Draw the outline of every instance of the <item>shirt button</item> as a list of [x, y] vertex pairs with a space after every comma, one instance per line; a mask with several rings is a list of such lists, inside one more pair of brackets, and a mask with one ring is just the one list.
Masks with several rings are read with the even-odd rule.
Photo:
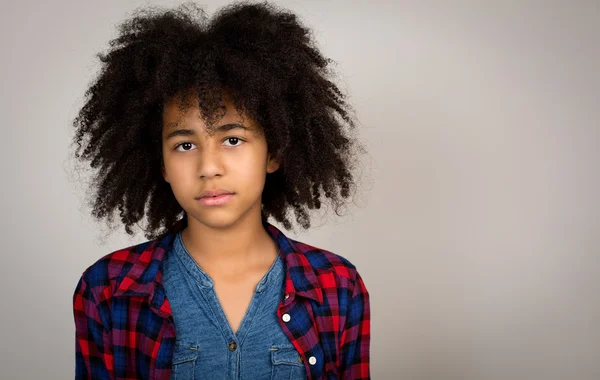
[[309, 359], [309, 364], [311, 365], [315, 365], [317, 360], [316, 359], [314, 356], [311, 356]]
[[287, 314], [283, 314], [282, 318], [284, 322], [289, 322], [291, 318], [289, 314], [285, 313]]
[[284, 300], [285, 299], [286, 301], [289, 297], [289, 294], [285, 294]]
[[237, 347], [237, 343], [235, 341], [231, 341], [229, 344], [229, 350], [231, 351], [235, 351]]

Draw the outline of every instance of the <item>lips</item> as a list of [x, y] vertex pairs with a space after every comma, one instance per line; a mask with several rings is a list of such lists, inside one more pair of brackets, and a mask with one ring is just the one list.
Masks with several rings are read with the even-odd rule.
[[230, 201], [234, 194], [228, 193], [221, 193], [220, 195], [214, 196], [205, 196], [198, 199], [198, 201], [201, 205], [206, 206], [221, 206], [226, 204]]
[[213, 190], [208, 190], [204, 192], [198, 197], [195, 199], [199, 199], [213, 197], [217, 197], [222, 195], [233, 194], [233, 192], [222, 189], [217, 189]]

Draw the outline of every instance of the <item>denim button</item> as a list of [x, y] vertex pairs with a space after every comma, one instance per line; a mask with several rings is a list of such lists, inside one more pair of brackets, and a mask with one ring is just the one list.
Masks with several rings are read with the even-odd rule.
[[235, 351], [237, 347], [237, 343], [235, 341], [231, 341], [229, 344], [229, 350], [231, 351]]

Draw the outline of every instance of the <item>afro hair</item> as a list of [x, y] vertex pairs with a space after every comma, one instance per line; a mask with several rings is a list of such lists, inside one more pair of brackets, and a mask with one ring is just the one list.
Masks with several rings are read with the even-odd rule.
[[[77, 145], [74, 156], [96, 170], [90, 188], [93, 192], [92, 215], [97, 219], [112, 219], [117, 208], [126, 233], [133, 235], [132, 226], [147, 216], [145, 235], [150, 240], [169, 232], [184, 212], [162, 174], [162, 109], [167, 102], [191, 91], [195, 93], [201, 115], [209, 126], [218, 121], [220, 105], [224, 93], [230, 94], [234, 106], [254, 119], [263, 129], [269, 151], [280, 159], [280, 169], [267, 175], [262, 195], [262, 220], [272, 217], [287, 229], [291, 229], [290, 212], [294, 214], [296, 222], [304, 229], [310, 228], [309, 209], [321, 209], [323, 197], [328, 199], [337, 214], [356, 186], [354, 171], [356, 152], [364, 150], [354, 136], [356, 122], [346, 96], [331, 80], [332, 72], [328, 67], [333, 61], [323, 56], [316, 46], [310, 30], [292, 13], [268, 3], [237, 2], [218, 10], [211, 20], [204, 11], [193, 3], [185, 3], [174, 9], [151, 7], [139, 9], [118, 27], [118, 36], [110, 41], [108, 51], [96, 54], [101, 63], [101, 71], [86, 90], [84, 104], [73, 121], [76, 132], [72, 142]], [[182, 100], [181, 109], [189, 106]]]

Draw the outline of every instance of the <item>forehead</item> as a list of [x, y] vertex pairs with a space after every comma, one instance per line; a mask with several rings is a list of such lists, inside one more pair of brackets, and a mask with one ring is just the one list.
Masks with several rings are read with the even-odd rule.
[[164, 104], [162, 112], [163, 126], [163, 131], [167, 131], [171, 129], [180, 128], [186, 126], [191, 127], [195, 126], [202, 127], [209, 130], [218, 125], [226, 123], [238, 123], [243, 124], [250, 128], [254, 126], [254, 121], [246, 114], [235, 108], [233, 103], [226, 95], [220, 102], [219, 106], [211, 116], [207, 119], [202, 116], [197, 95], [191, 94], [185, 100], [181, 96], [175, 97]]

